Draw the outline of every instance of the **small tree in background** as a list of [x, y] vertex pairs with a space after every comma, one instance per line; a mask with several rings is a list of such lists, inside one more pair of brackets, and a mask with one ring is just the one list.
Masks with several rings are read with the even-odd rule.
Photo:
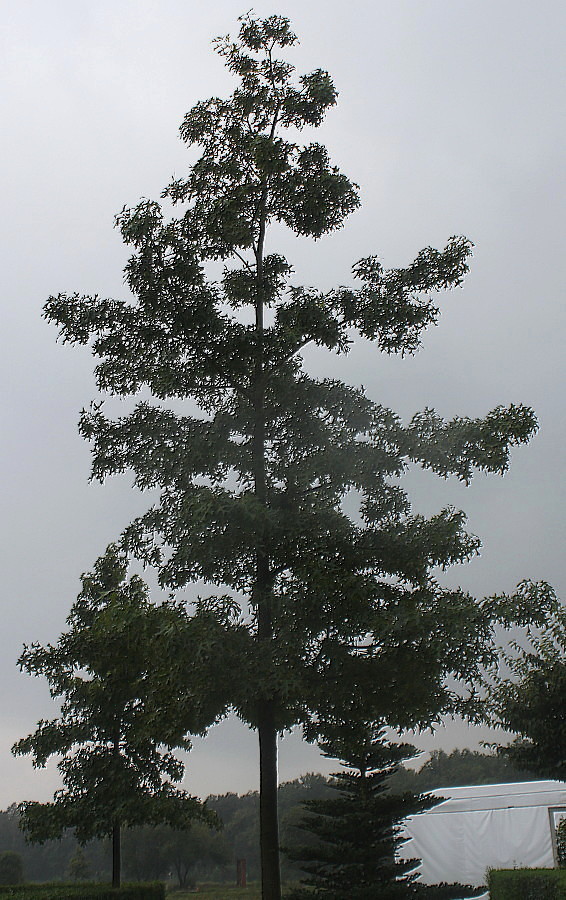
[[20, 854], [11, 851], [0, 852], [0, 885], [5, 885], [20, 884], [24, 881], [23, 864]]
[[[127, 557], [112, 545], [90, 573], [82, 578], [83, 588], [67, 619], [70, 627], [55, 645], [26, 647], [19, 661], [22, 670], [48, 678], [52, 696], [62, 698], [61, 718], [40, 722], [36, 732], [14, 744], [14, 754], [32, 754], [34, 765], [42, 767], [53, 754], [63, 756], [58, 765], [65, 787], [56, 793], [53, 803], [21, 803], [21, 825], [31, 839], [40, 842], [60, 836], [66, 828], [72, 828], [81, 844], [94, 837], [112, 836], [113, 886], [120, 884], [120, 829], [137, 824], [165, 822], [183, 828], [196, 818], [215, 820], [200, 801], [173, 786], [183, 777], [184, 767], [171, 751], [190, 747], [185, 733], [202, 729], [202, 707], [187, 685], [191, 653], [206, 653], [206, 611], [189, 621], [184, 610], [173, 604], [151, 605], [145, 583], [137, 575], [126, 581]], [[208, 705], [204, 714], [207, 723], [212, 712]], [[183, 673], [182, 685], [175, 678], [175, 672]]]
[[165, 824], [132, 828], [125, 831], [123, 840], [124, 848], [124, 868], [127, 878], [138, 881], [149, 880], [157, 880], [165, 875], [176, 875], [180, 889], [194, 886], [197, 878], [202, 879], [218, 868], [223, 868], [228, 864], [233, 862], [233, 854], [225, 835], [203, 822], [194, 822], [181, 831]]
[[[533, 585], [526, 585], [512, 596], [499, 598], [497, 602], [504, 607], [514, 608], [515, 619], [527, 601], [523, 624], [524, 632], [500, 650], [499, 665], [490, 671], [487, 686], [490, 698], [490, 723], [518, 735], [517, 739], [508, 746], [498, 746], [498, 753], [515, 764], [546, 778], [566, 781], [566, 608], [558, 599], [550, 586], [539, 586], [539, 603], [535, 608], [532, 599]], [[500, 612], [503, 619], [507, 612], [505, 608]]]
[[69, 880], [79, 882], [91, 880], [91, 868], [82, 848], [78, 846], [74, 854], [69, 861], [66, 871], [66, 876]]
[[169, 873], [172, 868], [163, 853], [163, 847], [168, 826], [162, 824], [153, 826], [147, 825], [124, 829], [122, 840], [122, 853], [124, 877], [129, 881], [156, 881], [161, 879]]
[[304, 880], [305, 887], [291, 893], [290, 900], [301, 900], [312, 897], [328, 900], [373, 900], [377, 897], [407, 897], [414, 878], [410, 873], [418, 864], [419, 860], [397, 860], [394, 851], [402, 841], [399, 824], [406, 817], [430, 808], [439, 803], [438, 799], [410, 793], [396, 794], [387, 791], [387, 782], [402, 761], [415, 756], [415, 748], [410, 745], [390, 743], [386, 740], [384, 728], [366, 723], [349, 723], [327, 728], [327, 736], [318, 743], [325, 756], [338, 759], [347, 770], [334, 774], [331, 786], [338, 796], [307, 801], [303, 804], [309, 814], [300, 827], [318, 839], [314, 844], [287, 850], [288, 855], [301, 863], [301, 867], [309, 875]]
[[164, 842], [162, 851], [170, 866], [176, 874], [180, 888], [187, 888], [195, 885], [198, 874], [219, 866], [224, 866], [233, 861], [230, 848], [223, 835], [218, 835], [210, 828], [200, 823], [196, 823], [184, 831], [169, 829], [164, 835]]

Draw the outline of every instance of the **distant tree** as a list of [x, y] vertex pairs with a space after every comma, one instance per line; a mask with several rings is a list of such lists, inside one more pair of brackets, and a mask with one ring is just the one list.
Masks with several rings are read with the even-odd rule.
[[[429, 518], [414, 513], [397, 479], [413, 464], [468, 482], [475, 471], [505, 472], [511, 445], [528, 441], [537, 426], [532, 411], [523, 406], [498, 407], [481, 419], [456, 418], [448, 423], [429, 408], [415, 414], [406, 427], [392, 412], [335, 378], [315, 379], [304, 370], [302, 354], [308, 345], [346, 354], [359, 336], [386, 353], [410, 354], [420, 346], [422, 332], [437, 321], [436, 293], [462, 284], [472, 245], [463, 237], [451, 237], [442, 251], [426, 246], [407, 267], [386, 269], [374, 254], [354, 263], [352, 285], [327, 291], [292, 283], [293, 265], [270, 247], [269, 226], [287, 226], [295, 236], [317, 239], [338, 229], [359, 204], [357, 187], [332, 164], [324, 145], [298, 142], [301, 131], [318, 127], [338, 96], [330, 75], [320, 68], [298, 77], [285, 57], [297, 40], [286, 17], [245, 15], [236, 40], [221, 38], [216, 46], [238, 83], [230, 97], [199, 101], [181, 124], [182, 139], [199, 154], [185, 176], [174, 180], [163, 194], [181, 213], [169, 219], [159, 203], [145, 200], [117, 217], [124, 241], [134, 249], [125, 271], [131, 294], [125, 301], [64, 294], [48, 299], [45, 314], [67, 342], [92, 345], [100, 390], [131, 397], [146, 389], [157, 402], [142, 401], [124, 417], [110, 421], [98, 403], [81, 417], [80, 431], [93, 444], [93, 475], [100, 479], [132, 468], [139, 488], [161, 490], [159, 501], [127, 529], [123, 539], [135, 555], [158, 568], [161, 583], [174, 590], [201, 579], [237, 595], [249, 636], [237, 677], [225, 682], [224, 708], [232, 707], [259, 734], [262, 888], [264, 900], [280, 900], [277, 803], [277, 735], [282, 729], [311, 720], [344, 679], [356, 693], [360, 680], [374, 684], [375, 718], [406, 726], [429, 723], [462, 703], [446, 679], [469, 679], [484, 659], [491, 622], [468, 593], [440, 586], [432, 572], [468, 559], [478, 551], [479, 540], [466, 533], [464, 513], [448, 508]], [[342, 500], [353, 488], [360, 500], [359, 514], [348, 516]], [[223, 664], [226, 649], [218, 647], [218, 670]]]
[[[246, 858], [249, 879], [255, 880], [260, 874], [259, 843], [259, 795], [256, 790], [242, 795], [231, 793], [220, 795], [212, 795], [207, 798], [207, 805], [216, 812], [223, 825], [223, 836], [231, 847], [232, 859]], [[329, 794], [328, 777], [319, 774], [309, 773], [293, 780], [280, 784], [278, 788], [278, 807], [281, 826], [281, 843], [287, 847], [297, 841], [297, 823], [304, 817], [303, 800], [314, 799]], [[284, 857], [282, 861], [282, 870], [286, 880], [297, 880], [300, 873], [295, 863]], [[233, 871], [230, 867], [229, 878], [233, 879]]]
[[[173, 786], [183, 777], [184, 767], [171, 751], [189, 746], [185, 731], [201, 729], [197, 698], [192, 709], [187, 684], [175, 683], [176, 656], [183, 645], [188, 656], [196, 650], [194, 628], [200, 624], [198, 615], [188, 622], [185, 612], [175, 604], [151, 605], [145, 583], [136, 575], [126, 582], [127, 557], [112, 544], [95, 565], [93, 573], [82, 577], [82, 590], [68, 617], [69, 628], [55, 645], [26, 647], [19, 661], [22, 670], [48, 678], [52, 696], [62, 698], [61, 718], [40, 722], [35, 733], [15, 744], [13, 753], [33, 755], [34, 765], [42, 767], [53, 754], [63, 756], [58, 764], [65, 788], [55, 794], [54, 803], [21, 803], [21, 825], [31, 839], [40, 842], [59, 836], [70, 827], [81, 844], [94, 837], [112, 836], [114, 885], [120, 884], [120, 828], [142, 823], [166, 822], [183, 827], [196, 818], [213, 817], [198, 800]], [[177, 660], [185, 680], [187, 661], [183, 655]], [[199, 626], [197, 641], [206, 631]]]
[[3, 851], [8, 850], [18, 851], [22, 842], [22, 836], [19, 827], [20, 814], [17, 803], [13, 803], [5, 810], [0, 812], [0, 847]]
[[455, 749], [449, 753], [442, 750], [432, 750], [429, 759], [416, 771], [400, 765], [389, 781], [389, 788], [395, 792], [409, 790], [418, 792], [451, 786], [514, 782], [533, 780], [534, 776], [532, 772], [516, 767], [508, 760], [496, 754], [466, 749]]
[[176, 874], [180, 889], [195, 886], [198, 873], [202, 873], [214, 867], [223, 867], [233, 860], [230, 846], [225, 836], [200, 823], [196, 823], [185, 830], [168, 829], [164, 837], [163, 852], [164, 857]]
[[[492, 679], [489, 683], [491, 723], [518, 735], [511, 745], [499, 747], [497, 752], [516, 766], [522, 766], [541, 777], [566, 780], [566, 609], [548, 585], [535, 617], [530, 609], [523, 635], [510, 641], [509, 645], [501, 649], [500, 665], [490, 673]], [[501, 598], [501, 602], [520, 605], [524, 598], [521, 592], [510, 597]]]
[[122, 855], [124, 878], [133, 881], [156, 881], [168, 874], [171, 868], [168, 861], [165, 857], [163, 850], [169, 826], [163, 824], [132, 827], [124, 830], [122, 837]]
[[[7, 810], [0, 812], [0, 849], [14, 851], [21, 856], [27, 880], [31, 882], [61, 881], [65, 879], [65, 874], [69, 861], [77, 850], [77, 842], [72, 832], [66, 831], [60, 838], [39, 843], [29, 843], [20, 827], [21, 816], [18, 804], [12, 804]], [[85, 854], [93, 876], [93, 880], [108, 881], [111, 874], [111, 865], [108, 859], [108, 839], [90, 841], [85, 847]]]
[[91, 869], [88, 861], [82, 848], [78, 846], [74, 854], [69, 861], [66, 871], [66, 876], [69, 880], [79, 882], [91, 880]]
[[156, 880], [167, 874], [176, 873], [180, 888], [186, 888], [195, 884], [197, 877], [203, 877], [217, 869], [221, 869], [234, 858], [230, 845], [223, 833], [200, 822], [195, 822], [185, 829], [175, 829], [165, 824], [128, 829], [124, 835], [124, 870], [134, 881]]
[[23, 863], [20, 854], [13, 851], [4, 851], [0, 853], [0, 885], [12, 885], [24, 883], [24, 876]]
[[[293, 847], [299, 843], [304, 844], [309, 842], [310, 838], [300, 827], [305, 815], [304, 803], [308, 800], [321, 799], [333, 794], [328, 777], [320, 774], [308, 773], [298, 778], [281, 784], [278, 791], [278, 803], [281, 831], [281, 846], [286, 847]], [[282, 875], [287, 882], [296, 882], [303, 876], [299, 863], [283, 854], [282, 863]]]
[[386, 790], [386, 782], [401, 761], [413, 756], [415, 751], [411, 745], [390, 743], [385, 738], [384, 728], [365, 723], [336, 725], [319, 745], [325, 756], [339, 759], [346, 770], [335, 774], [329, 785], [337, 796], [305, 801], [308, 814], [300, 827], [318, 840], [305, 846], [287, 850], [289, 857], [299, 861], [307, 876], [303, 881], [305, 886], [290, 893], [290, 900], [306, 900], [313, 897], [328, 900], [373, 900], [377, 897], [392, 898], [409, 896], [414, 878], [410, 873], [419, 860], [398, 860], [394, 851], [402, 841], [399, 825], [407, 816], [432, 808], [439, 799], [408, 793], [397, 795]]
[[215, 811], [223, 823], [223, 835], [231, 847], [233, 860], [246, 857], [248, 877], [252, 879], [259, 878], [261, 873], [260, 858], [260, 835], [259, 792], [249, 792], [241, 796], [232, 793], [221, 796], [214, 796], [207, 798], [207, 803], [211, 809]]

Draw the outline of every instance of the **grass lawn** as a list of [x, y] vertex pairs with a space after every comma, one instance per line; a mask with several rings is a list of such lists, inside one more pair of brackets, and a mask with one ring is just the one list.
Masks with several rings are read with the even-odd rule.
[[240, 900], [261, 900], [261, 889], [259, 884], [253, 884], [245, 888], [240, 888], [231, 885], [213, 884], [200, 884], [197, 892], [174, 891], [167, 895], [170, 900], [196, 900], [201, 896], [207, 900]]

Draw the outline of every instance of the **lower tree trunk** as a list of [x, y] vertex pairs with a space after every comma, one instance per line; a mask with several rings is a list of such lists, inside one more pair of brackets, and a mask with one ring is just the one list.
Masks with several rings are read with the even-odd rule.
[[281, 900], [281, 889], [279, 855], [279, 838], [277, 796], [278, 779], [277, 766], [277, 734], [274, 718], [274, 705], [272, 701], [262, 701], [259, 706], [258, 728], [260, 755], [260, 839], [262, 886], [262, 900]]
[[120, 823], [116, 821], [113, 825], [112, 834], [112, 887], [120, 887], [121, 875], [121, 844]]

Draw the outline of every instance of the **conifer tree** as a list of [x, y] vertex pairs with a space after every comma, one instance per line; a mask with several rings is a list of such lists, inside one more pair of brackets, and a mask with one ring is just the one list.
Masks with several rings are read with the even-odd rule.
[[401, 762], [414, 756], [416, 751], [411, 745], [387, 742], [383, 727], [364, 722], [338, 724], [326, 729], [326, 737], [318, 743], [325, 756], [338, 759], [345, 769], [333, 775], [331, 786], [337, 794], [333, 797], [311, 800], [304, 803], [307, 814], [299, 827], [309, 836], [314, 836], [317, 841], [286, 850], [290, 858], [299, 861], [307, 874], [302, 883], [306, 886], [291, 892], [289, 899], [320, 898], [326, 900], [373, 900], [377, 897], [392, 898], [409, 896], [414, 878], [410, 873], [420, 861], [415, 859], [396, 859], [394, 850], [403, 842], [399, 825], [406, 817], [429, 809], [439, 802], [438, 798], [406, 792], [398, 795], [387, 790], [389, 779]]
[[[356, 186], [334, 166], [320, 142], [300, 143], [301, 132], [318, 127], [338, 96], [329, 74], [321, 69], [296, 78], [292, 64], [282, 57], [297, 42], [287, 19], [276, 15], [263, 19], [243, 16], [237, 41], [221, 38], [216, 47], [239, 83], [230, 98], [201, 101], [185, 116], [180, 137], [199, 152], [186, 175], [173, 181], [163, 195], [180, 213], [169, 216], [159, 202], [145, 200], [117, 216], [123, 239], [134, 250], [124, 272], [132, 295], [126, 301], [64, 294], [49, 298], [45, 313], [66, 342], [92, 345], [100, 391], [131, 397], [143, 388], [153, 396], [121, 418], [110, 420], [98, 403], [81, 415], [80, 432], [91, 442], [95, 479], [132, 469], [139, 489], [160, 489], [159, 501], [127, 529], [122, 539], [129, 551], [158, 570], [161, 583], [174, 591], [201, 579], [238, 598], [247, 630], [237, 676], [225, 679], [225, 704], [259, 732], [260, 753], [262, 882], [264, 900], [280, 900], [276, 796], [278, 730], [315, 720], [340, 682], [371, 681], [377, 719], [403, 725], [426, 722], [457, 705], [456, 695], [445, 686], [445, 675], [468, 678], [485, 656], [490, 621], [472, 597], [459, 590], [443, 590], [431, 576], [431, 569], [466, 560], [478, 550], [479, 542], [464, 531], [464, 514], [448, 508], [429, 519], [415, 514], [397, 481], [411, 462], [468, 481], [474, 470], [502, 472], [508, 467], [510, 445], [527, 441], [536, 427], [533, 413], [521, 405], [495, 409], [482, 419], [457, 418], [447, 423], [429, 408], [415, 415], [408, 425], [357, 389], [334, 379], [314, 379], [303, 369], [302, 350], [312, 344], [334, 353], [348, 353], [360, 335], [386, 354], [415, 352], [424, 329], [438, 319], [434, 293], [462, 284], [472, 247], [467, 239], [453, 236], [442, 251], [426, 247], [407, 268], [385, 269], [374, 255], [353, 265], [354, 284], [328, 291], [294, 284], [292, 265], [266, 241], [270, 226], [279, 223], [301, 237], [317, 239], [339, 228], [359, 203]], [[361, 498], [359, 517], [348, 517], [341, 500], [353, 488]]]

